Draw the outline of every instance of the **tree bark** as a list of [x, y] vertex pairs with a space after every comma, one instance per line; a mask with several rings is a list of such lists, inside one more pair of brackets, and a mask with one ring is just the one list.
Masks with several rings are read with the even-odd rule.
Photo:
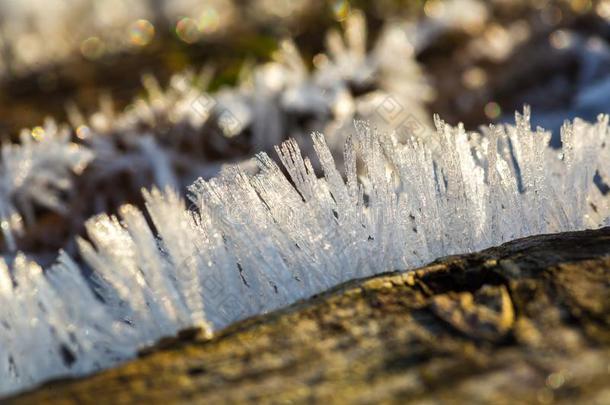
[[354, 403], [526, 403], [610, 403], [610, 227], [600, 230], [529, 237], [481, 252], [444, 258], [415, 271], [391, 273], [349, 283], [278, 312], [239, 322], [208, 341], [194, 331], [187, 331], [143, 352], [140, 357], [116, 368], [82, 379], [55, 381], [9, 400], [10, 404], [143, 403], [289, 402]]

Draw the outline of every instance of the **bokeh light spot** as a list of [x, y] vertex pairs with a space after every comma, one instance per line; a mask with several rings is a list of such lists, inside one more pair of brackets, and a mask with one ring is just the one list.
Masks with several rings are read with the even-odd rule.
[[494, 102], [490, 102], [485, 105], [484, 110], [485, 115], [490, 119], [495, 119], [499, 117], [501, 113], [501, 109], [498, 103]]
[[43, 139], [45, 134], [45, 132], [43, 128], [39, 126], [38, 126], [34, 128], [33, 128], [31, 132], [32, 137], [35, 139], [39, 141]]
[[549, 37], [549, 41], [552, 47], [556, 49], [565, 49], [569, 47], [572, 43], [572, 39], [571, 34], [565, 31], [561, 30], [555, 30]]
[[84, 125], [80, 125], [76, 130], [76, 135], [79, 139], [83, 139], [83, 140], [89, 137], [91, 133], [91, 131], [89, 127]]
[[179, 38], [183, 41], [187, 43], [191, 44], [195, 42], [199, 39], [200, 34], [197, 22], [191, 18], [186, 17], [181, 19], [180, 19], [176, 25], [176, 33]]
[[199, 18], [198, 25], [198, 30], [202, 33], [212, 33], [218, 30], [220, 23], [220, 17], [218, 13], [215, 8], [211, 7], [207, 7], [202, 13]]
[[596, 13], [601, 17], [607, 20], [610, 20], [610, 0], [604, 0], [597, 4], [596, 9]]
[[439, 18], [442, 16], [444, 9], [444, 5], [442, 1], [438, 0], [427, 0], [424, 6], [424, 12], [428, 17], [433, 18]]
[[132, 23], [129, 29], [129, 42], [134, 45], [139, 46], [144, 46], [150, 43], [153, 38], [155, 34], [155, 29], [153, 25], [149, 21], [144, 19], [140, 19]]
[[482, 69], [478, 67], [472, 67], [464, 72], [462, 76], [462, 82], [467, 88], [472, 89], [476, 89], [481, 87], [485, 85], [487, 81], [487, 76], [486, 72]]
[[349, 15], [350, 13], [350, 4], [348, 0], [336, 0], [333, 4], [332, 9], [336, 20], [341, 21], [345, 20]]
[[592, 2], [589, 0], [573, 0], [569, 3], [573, 11], [577, 13], [584, 13], [590, 10], [592, 6]]

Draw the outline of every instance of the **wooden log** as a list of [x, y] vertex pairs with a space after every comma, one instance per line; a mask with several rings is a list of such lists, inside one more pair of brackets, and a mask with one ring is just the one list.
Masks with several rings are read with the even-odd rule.
[[83, 378], [50, 382], [33, 391], [7, 400], [9, 404], [190, 403], [257, 402], [314, 403], [492, 403], [496, 404], [541, 403], [610, 404], [610, 227], [600, 230], [529, 237], [481, 252], [444, 258], [416, 271], [391, 273], [349, 283], [278, 312], [239, 322], [210, 340], [191, 330], [143, 351], [140, 357], [116, 368]]

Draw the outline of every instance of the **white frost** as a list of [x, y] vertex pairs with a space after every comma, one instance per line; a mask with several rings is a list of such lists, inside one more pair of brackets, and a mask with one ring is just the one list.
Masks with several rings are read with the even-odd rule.
[[93, 153], [87, 148], [76, 144], [70, 141], [70, 131], [58, 128], [52, 120], [47, 120], [44, 127], [38, 127], [31, 130], [23, 130], [20, 136], [20, 144], [5, 143], [1, 147], [0, 170], [0, 226], [8, 250], [15, 250], [14, 233], [21, 233], [23, 218], [31, 224], [34, 216], [34, 203], [64, 214], [65, 208], [59, 193], [69, 191], [72, 183], [72, 174], [80, 174], [93, 158]]
[[119, 218], [100, 214], [87, 222], [89, 241], [80, 240], [81, 253], [94, 276], [85, 279], [76, 264], [63, 254], [56, 265], [44, 271], [19, 254], [10, 266], [0, 262], [0, 392], [9, 393], [58, 375], [78, 375], [100, 369], [132, 356], [138, 348], [193, 324], [211, 333], [239, 319], [271, 311], [351, 279], [397, 269], [410, 269], [444, 255], [474, 251], [527, 235], [583, 229], [608, 224], [608, 199], [592, 181], [596, 172], [607, 182], [610, 137], [607, 116], [601, 116], [596, 124], [575, 120], [562, 128], [563, 150], [549, 149], [550, 134], [541, 129], [531, 131], [528, 110], [516, 116], [516, 125], [491, 127], [480, 134], [449, 126], [436, 117], [437, 131], [426, 138], [409, 138], [400, 143], [392, 135], [379, 134], [365, 123], [357, 122], [355, 134], [347, 139], [343, 160], [345, 171], [340, 173], [322, 134], [313, 134], [313, 144], [323, 173], [315, 173], [311, 162], [302, 156], [295, 141], [288, 141], [276, 148], [288, 176], [264, 152], [257, 156], [259, 172], [251, 176], [238, 167], [227, 167], [214, 180], [199, 180], [190, 188], [192, 205], [189, 209], [173, 190], [145, 192], [148, 213], [154, 225], [154, 232], [139, 209], [124, 205]]

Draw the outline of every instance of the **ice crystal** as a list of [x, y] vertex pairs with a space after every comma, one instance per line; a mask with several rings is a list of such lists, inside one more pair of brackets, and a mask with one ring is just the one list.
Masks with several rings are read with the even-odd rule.
[[49, 119], [44, 126], [22, 131], [20, 144], [3, 144], [1, 150], [0, 173], [0, 226], [8, 250], [14, 250], [16, 246], [14, 234], [22, 230], [23, 216], [30, 224], [34, 218], [34, 205], [41, 206], [62, 213], [66, 209], [59, 194], [70, 191], [73, 173], [79, 175], [94, 157], [91, 151], [70, 141], [70, 134], [68, 130], [59, 128]]
[[239, 319], [271, 311], [351, 279], [397, 269], [409, 269], [444, 255], [474, 251], [527, 235], [583, 229], [608, 224], [608, 199], [594, 182], [594, 175], [607, 176], [609, 129], [607, 116], [600, 116], [596, 124], [577, 120], [562, 127], [563, 148], [559, 151], [548, 147], [551, 134], [541, 129], [531, 130], [529, 110], [516, 115], [516, 125], [492, 126], [480, 133], [467, 133], [462, 126], [451, 127], [436, 117], [436, 132], [426, 141], [414, 136], [401, 143], [393, 134], [383, 135], [364, 122], [356, 122], [356, 132], [345, 141], [344, 172], [338, 170], [324, 136], [314, 132], [312, 141], [322, 172], [316, 174], [312, 162], [301, 154], [297, 143], [292, 139], [275, 148], [286, 172], [264, 152], [257, 155], [258, 173], [251, 175], [236, 166], [225, 168], [217, 178], [196, 181], [190, 188], [191, 208], [172, 190], [143, 192], [153, 229], [142, 212], [129, 204], [120, 208], [120, 218], [103, 214], [87, 221], [88, 240], [80, 239], [80, 251], [93, 276], [84, 278], [76, 264], [65, 254], [46, 272], [20, 254], [13, 262], [0, 265], [0, 392], [10, 393], [57, 375], [77, 375], [103, 368], [132, 356], [138, 348], [194, 324], [211, 333]]
[[[125, 202], [140, 202], [140, 188], [155, 186], [183, 191], [198, 177], [210, 178], [218, 174], [225, 163], [239, 164], [250, 171], [257, 170], [251, 158], [258, 151], [272, 152], [274, 146], [289, 137], [295, 139], [308, 155], [313, 151], [307, 135], [314, 130], [323, 132], [340, 166], [343, 144], [354, 119], [367, 119], [382, 130], [395, 130], [399, 133], [418, 132], [422, 135], [431, 124], [422, 106], [430, 94], [430, 89], [415, 60], [409, 40], [404, 31], [394, 24], [387, 25], [371, 49], [367, 49], [366, 24], [362, 13], [354, 10], [345, 21], [345, 32], [333, 31], [328, 34], [328, 55], [318, 55], [321, 61], [310, 72], [293, 42], [289, 40], [283, 42], [271, 62], [260, 65], [245, 64], [237, 86], [210, 92], [209, 87], [214, 71], [205, 66], [198, 75], [191, 71], [175, 74], [164, 89], [151, 74], [143, 77], [144, 96], [136, 98], [123, 112], [115, 111], [111, 96], [101, 97], [99, 110], [86, 117], [74, 104], [67, 109], [76, 145], [71, 144], [71, 151], [86, 151], [90, 168], [79, 183], [80, 201], [67, 200], [72, 215], [62, 220], [61, 227], [66, 240], [54, 241], [50, 254], [62, 245], [73, 254], [71, 239], [87, 217], [101, 212], [114, 212]], [[2, 213], [4, 238], [10, 250], [27, 248], [34, 237], [28, 232], [15, 244], [13, 233], [18, 230], [21, 218], [7, 205]], [[40, 190], [37, 195], [49, 199], [56, 195]], [[394, 62], [397, 57], [401, 60], [399, 69]], [[65, 154], [57, 163], [71, 158]], [[43, 170], [38, 176], [48, 175]], [[2, 181], [13, 181], [10, 176]]]

